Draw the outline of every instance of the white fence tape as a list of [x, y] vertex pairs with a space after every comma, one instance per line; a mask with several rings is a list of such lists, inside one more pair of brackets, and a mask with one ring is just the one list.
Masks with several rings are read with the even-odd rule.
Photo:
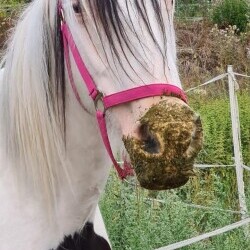
[[243, 168], [249, 171], [250, 171], [250, 167], [249, 167], [245, 165], [243, 165]]
[[209, 164], [211, 165], [207, 164], [195, 164], [194, 167], [202, 169], [207, 168], [212, 168], [225, 167], [223, 168], [231, 167], [235, 167], [235, 165], [219, 165], [213, 164], [215, 165]]
[[235, 75], [243, 77], [250, 78], [250, 76], [242, 74], [236, 73], [234, 71], [234, 75]]
[[[212, 168], [225, 167], [223, 168], [231, 167], [235, 167], [235, 165], [231, 164], [233, 165], [221, 165], [217, 164], [219, 165], [213, 164], [214, 165], [210, 164], [194, 164], [194, 167], [197, 168], [203, 169], [206, 168]], [[125, 164], [124, 163], [123, 161], [118, 161], [117, 163], [121, 165]]]
[[199, 205], [194, 204], [190, 204], [183, 202], [184, 205], [195, 208], [200, 209], [210, 210], [213, 211], [226, 212], [234, 214], [241, 214], [241, 212], [240, 211], [236, 211], [227, 209], [223, 209], [219, 208], [211, 207]]
[[[181, 204], [185, 206], [191, 207], [199, 209], [211, 210], [223, 212], [227, 212], [235, 214], [242, 214], [240, 213], [242, 212], [238, 211], [227, 209], [218, 208], [205, 206], [194, 204], [189, 203], [182, 201], [181, 200]], [[146, 200], [154, 202], [158, 202], [164, 204], [166, 204], [166, 201], [164, 200], [149, 198], [144, 199]], [[172, 203], [176, 203], [178, 202], [174, 202]], [[179, 201], [178, 203], [180, 203]]]
[[[229, 73], [225, 73], [223, 74], [222, 74], [213, 78], [210, 80], [202, 84], [195, 87], [193, 87], [185, 91], [187, 93], [198, 88], [205, 86], [211, 83], [215, 82], [224, 78], [229, 75], [227, 74]], [[236, 80], [234, 76], [234, 75], [243, 77], [250, 78], [250, 76], [234, 72], [233, 72], [232, 76], [233, 76], [235, 83], [236, 81]]]
[[189, 89], [185, 91], [187, 93], [198, 88], [202, 87], [211, 83], [215, 82], [224, 78], [229, 74], [227, 73], [223, 73], [225, 74], [222, 74], [202, 84], [195, 87]]
[[208, 233], [191, 238], [187, 240], [181, 241], [180, 242], [169, 245], [168, 246], [156, 249], [154, 250], [171, 250], [178, 249], [182, 247], [187, 246], [189, 245], [200, 241], [217, 235], [230, 231], [250, 223], [250, 218], [247, 218], [242, 220], [224, 227], [215, 230]]

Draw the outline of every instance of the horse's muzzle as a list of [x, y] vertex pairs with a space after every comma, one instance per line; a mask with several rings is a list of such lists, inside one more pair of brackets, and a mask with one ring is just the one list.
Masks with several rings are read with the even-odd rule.
[[195, 175], [193, 168], [195, 158], [202, 147], [203, 141], [203, 135], [200, 117], [193, 112], [186, 104], [174, 101], [164, 100], [151, 107], [140, 120], [139, 139], [132, 137], [123, 137], [125, 147], [129, 155], [136, 174], [141, 186], [148, 189], [155, 190], [161, 190], [175, 188], [186, 184], [190, 177]]

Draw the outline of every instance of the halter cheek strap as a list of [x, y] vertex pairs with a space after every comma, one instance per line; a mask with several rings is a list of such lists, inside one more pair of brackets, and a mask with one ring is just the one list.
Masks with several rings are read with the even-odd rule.
[[[73, 57], [79, 71], [88, 90], [90, 96], [94, 102], [96, 109], [96, 116], [98, 123], [103, 142], [108, 153], [117, 171], [120, 178], [123, 179], [129, 175], [133, 175], [133, 171], [129, 164], [125, 163], [122, 169], [115, 159], [111, 148], [110, 143], [108, 136], [105, 118], [105, 113], [107, 109], [123, 104], [140, 99], [148, 97], [159, 96], [174, 96], [179, 98], [185, 102], [187, 102], [187, 98], [183, 91], [179, 88], [173, 85], [165, 83], [157, 83], [146, 85], [141, 86], [112, 94], [105, 96], [98, 90], [85, 64], [73, 39], [72, 35], [68, 26], [64, 19], [63, 10], [62, 4], [60, 0], [59, 2], [59, 15], [61, 19], [61, 30], [63, 37], [64, 49], [64, 53], [67, 67], [72, 89], [77, 99], [81, 106], [85, 109], [76, 87], [74, 83], [73, 76], [71, 71], [69, 55], [69, 49], [71, 52]], [[99, 107], [100, 101], [103, 106], [101, 110]]]

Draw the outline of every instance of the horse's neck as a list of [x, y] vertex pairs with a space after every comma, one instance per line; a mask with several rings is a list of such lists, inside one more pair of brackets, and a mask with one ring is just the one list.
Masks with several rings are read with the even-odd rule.
[[15, 168], [8, 168], [8, 162], [3, 159], [0, 147], [0, 167], [1, 171], [0, 180], [0, 199], [3, 205], [0, 208], [0, 218], [2, 229], [0, 239], [1, 245], [0, 249], [19, 249], [23, 250], [32, 249], [48, 249], [52, 247], [56, 247], [65, 235], [72, 234], [81, 228], [87, 220], [93, 220], [94, 211], [98, 202], [99, 196], [103, 189], [109, 172], [109, 165], [107, 157], [103, 157], [105, 151], [100, 138], [94, 115], [91, 116], [82, 110], [75, 99], [69, 93], [69, 102], [67, 103], [66, 118], [66, 138], [67, 156], [70, 162], [68, 171], [69, 179], [64, 178], [65, 182], [58, 185], [56, 192], [56, 206], [51, 212], [49, 217], [46, 208], [45, 200], [38, 194], [34, 194], [32, 186], [25, 188], [25, 192], [19, 188], [18, 183], [15, 178]]

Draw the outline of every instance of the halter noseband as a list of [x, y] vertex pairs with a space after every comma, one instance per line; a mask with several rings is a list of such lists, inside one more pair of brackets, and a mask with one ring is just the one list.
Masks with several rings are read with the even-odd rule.
[[[188, 102], [185, 93], [179, 88], [173, 85], [165, 83], [155, 83], [141, 86], [133, 88], [127, 90], [104, 96], [97, 88], [84, 62], [74, 41], [70, 30], [64, 18], [62, 2], [59, 0], [58, 8], [59, 12], [59, 16], [61, 21], [61, 30], [63, 38], [64, 49], [64, 53], [69, 77], [73, 91], [78, 101], [82, 107], [86, 110], [83, 104], [76, 87], [74, 83], [73, 76], [71, 71], [69, 55], [69, 49], [71, 52], [73, 57], [79, 71], [88, 90], [89, 94], [93, 101], [95, 105], [96, 112], [96, 116], [98, 123], [103, 142], [110, 157], [117, 171], [120, 178], [123, 179], [130, 175], [134, 174], [131, 167], [126, 163], [122, 169], [115, 159], [111, 149], [110, 142], [108, 136], [105, 118], [105, 114], [106, 110], [112, 107], [140, 99], [148, 97], [159, 96], [174, 96], [179, 98], [185, 102]], [[102, 108], [98, 107], [101, 102]]]

